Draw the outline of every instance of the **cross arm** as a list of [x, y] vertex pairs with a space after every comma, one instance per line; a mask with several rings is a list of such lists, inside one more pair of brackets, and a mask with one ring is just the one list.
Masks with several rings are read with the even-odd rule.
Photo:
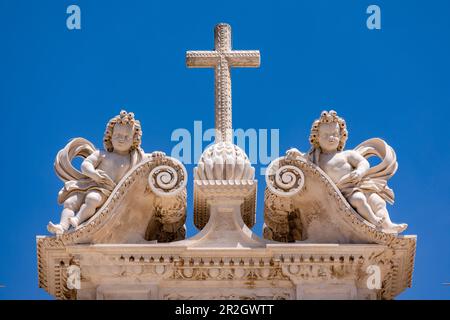
[[237, 50], [226, 53], [226, 55], [227, 59], [230, 65], [230, 66], [237, 67], [259, 67], [260, 65], [260, 52], [257, 50]]
[[216, 52], [212, 51], [187, 51], [186, 54], [186, 63], [187, 67], [192, 68], [203, 68], [214, 67], [216, 66], [218, 62], [220, 57]]

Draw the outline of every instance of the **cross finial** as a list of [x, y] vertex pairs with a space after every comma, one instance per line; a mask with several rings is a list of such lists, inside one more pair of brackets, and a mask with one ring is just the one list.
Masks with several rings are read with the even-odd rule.
[[187, 51], [186, 56], [186, 65], [191, 68], [215, 68], [215, 118], [216, 142], [232, 142], [232, 112], [231, 89], [231, 80], [230, 67], [259, 67], [260, 63], [260, 53], [256, 50], [251, 50], [243, 51], [237, 50], [233, 51], [232, 46], [231, 27], [229, 24], [221, 23], [216, 25], [214, 34], [215, 38], [215, 51]]

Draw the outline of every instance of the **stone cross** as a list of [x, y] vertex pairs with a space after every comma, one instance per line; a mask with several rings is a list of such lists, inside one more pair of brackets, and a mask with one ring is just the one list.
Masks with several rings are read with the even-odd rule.
[[260, 67], [260, 54], [258, 50], [248, 50], [244, 51], [238, 50], [232, 50], [231, 30], [231, 26], [227, 24], [221, 23], [216, 25], [214, 34], [215, 38], [215, 51], [187, 51], [186, 56], [186, 66], [192, 68], [215, 68], [215, 116], [216, 142], [228, 142], [232, 143], [232, 111], [231, 88], [231, 80], [230, 67]]

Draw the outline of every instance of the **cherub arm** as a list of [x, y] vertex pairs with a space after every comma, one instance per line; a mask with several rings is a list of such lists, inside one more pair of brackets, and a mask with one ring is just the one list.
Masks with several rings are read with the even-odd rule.
[[96, 168], [100, 163], [101, 161], [100, 152], [101, 151], [97, 150], [95, 152], [90, 155], [82, 162], [81, 166], [81, 170], [83, 174], [87, 176], [96, 181], [99, 177], [99, 173], [97, 172]]
[[98, 183], [109, 186], [110, 188], [114, 188], [115, 184], [111, 178], [102, 170], [98, 170], [96, 169], [101, 162], [101, 151], [97, 150], [89, 156], [82, 162], [81, 167], [81, 171], [87, 176]]
[[370, 167], [370, 165], [368, 161], [362, 155], [357, 152], [353, 150], [349, 152], [348, 156], [348, 160], [350, 164], [351, 164], [360, 175], [363, 175]]
[[369, 163], [362, 155], [355, 151], [349, 150], [347, 153], [347, 159], [350, 164], [356, 169], [348, 174], [343, 176], [338, 183], [338, 187], [348, 183], [355, 183], [359, 182], [364, 174], [370, 167]]

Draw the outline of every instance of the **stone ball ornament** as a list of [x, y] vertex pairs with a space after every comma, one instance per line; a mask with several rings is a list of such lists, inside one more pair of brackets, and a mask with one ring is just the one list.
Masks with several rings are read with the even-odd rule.
[[203, 153], [194, 172], [195, 180], [253, 180], [255, 173], [250, 161], [244, 151], [236, 145], [228, 142], [219, 142], [208, 147]]

